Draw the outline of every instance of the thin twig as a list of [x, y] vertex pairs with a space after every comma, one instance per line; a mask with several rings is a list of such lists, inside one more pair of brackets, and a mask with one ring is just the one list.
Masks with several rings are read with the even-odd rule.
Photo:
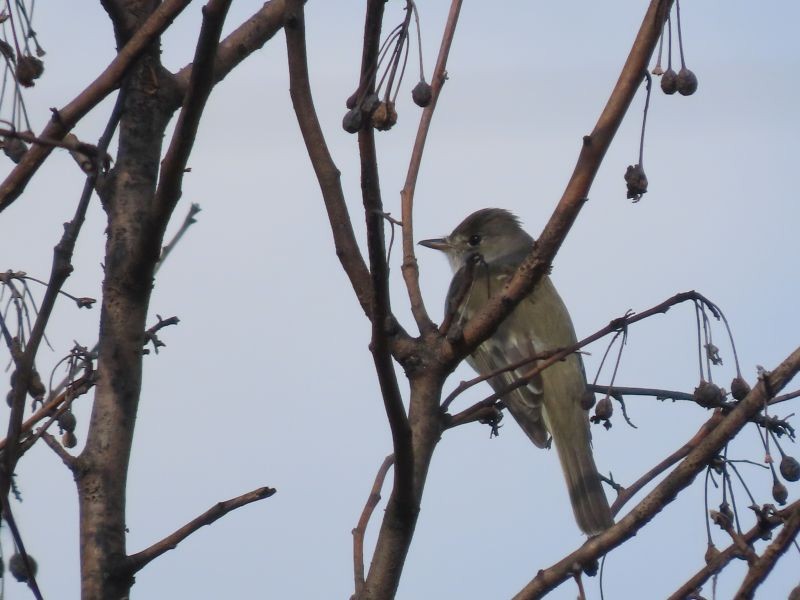
[[153, 560], [168, 551], [176, 548], [178, 544], [203, 526], [209, 525], [234, 510], [251, 503], [268, 498], [275, 494], [277, 490], [269, 487], [262, 487], [226, 501], [218, 502], [208, 510], [160, 541], [141, 551], [126, 557], [122, 569], [126, 575], [133, 575]]
[[426, 310], [419, 285], [419, 272], [414, 247], [413, 222], [413, 205], [414, 195], [424, 149], [433, 115], [442, 88], [446, 80], [446, 66], [461, 8], [462, 0], [452, 0], [431, 82], [431, 100], [422, 112], [411, 156], [404, 186], [401, 192], [401, 219], [403, 223], [402, 239], [403, 253], [402, 271], [410, 301], [411, 309], [420, 332], [424, 334], [433, 330], [435, 326], [432, 322]]
[[37, 583], [34, 570], [14, 518], [8, 499], [8, 495], [4, 493], [0, 495], [3, 517], [8, 525], [18, 552], [22, 558], [24, 567], [28, 578], [27, 583], [36, 600], [43, 600], [42, 596]]
[[752, 415], [759, 411], [767, 399], [781, 389], [800, 371], [800, 346], [774, 370], [763, 377], [753, 389], [730, 414], [726, 415], [671, 473], [667, 475], [642, 501], [612, 527], [597, 536], [590, 539], [579, 548], [549, 568], [541, 570], [517, 596], [514, 600], [526, 600], [543, 596], [569, 578], [576, 564], [582, 565], [587, 564], [617, 547], [633, 536], [667, 505], [675, 499], [680, 492], [692, 483], [696, 477], [730, 440], [738, 434]]
[[220, 40], [223, 25], [232, 0], [210, 0], [202, 9], [203, 19], [197, 42], [190, 79], [169, 147], [161, 163], [161, 170], [153, 204], [160, 222], [166, 222], [180, 197], [183, 178], [189, 157], [194, 144], [200, 120], [202, 116], [209, 96], [215, 84], [213, 69], [215, 56]]
[[[740, 552], [737, 543], [733, 543], [725, 549], [719, 552], [712, 561], [704, 566], [671, 595], [667, 600], [683, 600], [700, 588], [708, 579], [722, 571], [733, 559], [740, 558]], [[762, 538], [775, 528], [784, 522], [780, 515], [786, 515], [800, 508], [800, 500], [796, 502], [775, 514], [768, 515], [765, 510], [761, 512], [767, 518], [761, 519], [748, 531], [742, 534], [743, 540], [748, 544], [752, 544], [755, 540]]]
[[[52, 118], [39, 137], [45, 139], [61, 139], [90, 111], [118, 87], [127, 70], [140, 55], [172, 22], [177, 16], [192, 0], [166, 0], [157, 6], [141, 27], [137, 30], [100, 75], [72, 101], [62, 109], [55, 111]], [[52, 151], [52, 147], [36, 145], [30, 148], [11, 172], [0, 185], [0, 213], [21, 195], [29, 181]]]
[[352, 531], [353, 540], [355, 592], [355, 597], [360, 598], [365, 581], [364, 558], [364, 538], [367, 526], [373, 512], [381, 498], [380, 492], [382, 488], [389, 469], [394, 463], [394, 455], [389, 455], [384, 460], [376, 475], [373, 485], [362, 512], [357, 525]]
[[794, 502], [794, 509], [789, 512], [783, 527], [772, 543], [766, 548], [762, 554], [750, 567], [746, 576], [734, 598], [738, 600], [751, 599], [757, 589], [774, 567], [778, 560], [785, 552], [795, 539], [800, 531], [800, 507]]

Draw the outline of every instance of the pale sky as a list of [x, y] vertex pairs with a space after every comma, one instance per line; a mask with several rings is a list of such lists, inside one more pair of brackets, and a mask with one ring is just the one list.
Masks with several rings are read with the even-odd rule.
[[[129, 552], [141, 550], [222, 500], [266, 484], [279, 490], [274, 497], [239, 510], [198, 533], [138, 573], [133, 598], [348, 598], [353, 590], [351, 533], [391, 441], [368, 352], [369, 328], [334, 254], [321, 198], [289, 102], [284, 38], [279, 34], [217, 87], [207, 108], [170, 234], [194, 201], [203, 211], [158, 276], [151, 315], [179, 316], [181, 324], [160, 334], [167, 347], [145, 359], [145, 378], [129, 480]], [[629, 310], [642, 311], [678, 292], [695, 288], [722, 307], [731, 323], [744, 375], [753, 384], [757, 364], [771, 370], [798, 345], [797, 196], [798, 82], [800, 5], [792, 2], [705, 1], [682, 5], [686, 63], [699, 77], [699, 89], [693, 97], [652, 95], [644, 161], [651, 189], [637, 205], [625, 199], [624, 172], [638, 157], [643, 88], [606, 157], [586, 205], [555, 262], [553, 276], [582, 338]], [[538, 235], [574, 167], [582, 136], [590, 132], [625, 59], [647, 3], [547, 2], [465, 3], [417, 187], [415, 232], [419, 239], [447, 233], [469, 212], [490, 205], [518, 213], [531, 235]], [[496, 440], [477, 423], [446, 432], [434, 457], [417, 530], [397, 597], [404, 600], [509, 598], [534, 576], [580, 545], [555, 453], [534, 449], [510, 418]], [[355, 228], [363, 242], [356, 139], [340, 129], [345, 100], [357, 86], [364, 3], [310, 1], [306, 6], [312, 86], [320, 118], [342, 177]], [[689, 490], [607, 560], [603, 585], [607, 598], [658, 598], [670, 594], [702, 566], [706, 546], [702, 476]], [[26, 544], [40, 564], [38, 581], [46, 598], [78, 598], [77, 495], [70, 475], [52, 451], [40, 444], [22, 460], [16, 472], [24, 502], [13, 507]], [[113, 58], [115, 46], [107, 18], [97, 3], [38, 3], [34, 24], [47, 53], [44, 76], [26, 96], [34, 130], [41, 131], [53, 106], [64, 106]], [[68, 154], [55, 152], [22, 198], [0, 216], [0, 270], [14, 269], [47, 279], [54, 246], [77, 201], [83, 180]], [[597, 466], [625, 485], [687, 441], [709, 414], [693, 405], [629, 397], [630, 429], [616, 409], [611, 430], [593, 428]], [[698, 382], [693, 309], [684, 305], [632, 328], [616, 383], [692, 391]], [[395, 215], [420, 112], [409, 100], [417, 79], [413, 51], [393, 131], [377, 135], [385, 208]], [[74, 273], [64, 288], [75, 295], [99, 297], [105, 216], [95, 201], [77, 248]], [[99, 310], [84, 311], [59, 303], [48, 335], [56, 351], [42, 350], [38, 369], [46, 374], [73, 343], [94, 344]], [[163, 40], [164, 63], [175, 70], [191, 60], [201, 4], [195, 1]], [[424, 297], [433, 317], [439, 320], [450, 273], [444, 258], [422, 248], [418, 253]], [[426, 72], [432, 73], [448, 3], [420, 5]], [[791, 548], [757, 597], [782, 598], [799, 582], [800, 554]], [[399, 319], [413, 332], [396, 249], [392, 254], [394, 305]], [[764, 453], [753, 426], [729, 449], [729, 457], [762, 461]], [[763, 468], [740, 466], [758, 503], [771, 502], [771, 479]], [[80, 139], [95, 142], [111, 108], [107, 101], [74, 130]], [[725, 363], [713, 375], [726, 389], [734, 374], [732, 354], [720, 325], [713, 332]], [[746, 569], [741, 562], [726, 569], [718, 582], [718, 598], [731, 597]], [[239, 1], [230, 12], [228, 32], [261, 4]], [[91, 399], [77, 401], [78, 439], [84, 442]], [[584, 360], [592, 378], [605, 346], [597, 343]], [[481, 385], [457, 401], [457, 410], [491, 393]], [[6, 581], [6, 599], [30, 598], [24, 585]], [[402, 19], [401, 2], [391, 1], [385, 31]], [[370, 523], [366, 549], [372, 548], [384, 504]], [[463, 365], [445, 386], [447, 392], [473, 372]], [[576, 598], [575, 584], [566, 583], [549, 597]], [[597, 578], [584, 580], [589, 598], [600, 598]], [[730, 542], [718, 529], [713, 537], [721, 550]], [[796, 401], [775, 411], [782, 416], [796, 411]], [[749, 503], [742, 488], [735, 489], [740, 507]], [[788, 484], [790, 500], [797, 498], [800, 484]], [[786, 441], [783, 448], [800, 459], [797, 446]], [[3, 551], [11, 554], [11, 539], [3, 533]], [[754, 522], [743, 508], [742, 527]], [[721, 500], [711, 489], [712, 508]]]

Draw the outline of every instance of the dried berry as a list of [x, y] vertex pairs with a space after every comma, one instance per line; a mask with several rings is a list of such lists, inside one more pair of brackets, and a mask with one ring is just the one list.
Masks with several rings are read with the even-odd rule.
[[713, 383], [705, 381], [701, 381], [698, 387], [695, 388], [693, 396], [696, 403], [701, 406], [707, 408], [711, 408], [718, 407], [724, 399], [724, 396], [721, 389]]
[[385, 101], [380, 103], [371, 116], [372, 125], [379, 131], [385, 131], [390, 129], [397, 123], [397, 114], [394, 105], [391, 101]]
[[75, 429], [77, 423], [76, 418], [71, 411], [67, 411], [58, 416], [57, 422], [61, 430], [69, 432], [73, 432]]
[[663, 74], [661, 78], [661, 88], [664, 93], [670, 95], [674, 94], [678, 88], [678, 77], [676, 72], [670, 67]]
[[610, 398], [606, 396], [599, 401], [596, 405], [595, 410], [595, 418], [598, 420], [606, 420], [610, 419], [613, 413], [613, 405]]
[[24, 141], [17, 138], [7, 138], [2, 141], [3, 152], [15, 163], [19, 163], [25, 153], [27, 152], [28, 148]]
[[595, 557], [595, 559], [585, 562], [582, 566], [584, 574], [590, 577], [593, 577], [597, 575], [599, 568], [599, 561]]
[[62, 445], [66, 448], [74, 448], [77, 444], [77, 438], [72, 431], [65, 431], [62, 437]]
[[784, 479], [791, 482], [795, 482], [800, 480], [800, 462], [793, 457], [787, 455], [783, 455], [779, 468], [781, 474]]
[[698, 82], [696, 75], [692, 71], [685, 67], [683, 67], [677, 75], [677, 81], [676, 83], [678, 92], [682, 95], [687, 96], [692, 95], [697, 90]]
[[781, 505], [785, 505], [788, 497], [788, 491], [785, 485], [775, 478], [772, 489], [772, 496], [776, 502]]
[[[16, 552], [9, 560], [9, 571], [16, 580], [20, 582], [26, 582], [30, 580], [29, 572], [22, 555]], [[30, 554], [27, 555], [28, 564], [30, 567], [30, 575], [35, 578], [38, 567], [36, 562]]]
[[627, 198], [631, 199], [635, 202], [641, 199], [641, 196], [647, 192], [648, 181], [642, 166], [638, 163], [637, 165], [628, 165], [624, 178], [627, 185]]
[[584, 410], [589, 410], [596, 404], [595, 394], [589, 390], [585, 390], [581, 398], [581, 405]]
[[706, 551], [704, 556], [706, 564], [713, 569], [715, 568], [718, 563], [721, 554], [714, 544], [709, 543]]
[[30, 55], [20, 56], [14, 73], [19, 84], [25, 87], [30, 87], [34, 85], [34, 80], [39, 78], [43, 74], [44, 68], [43, 63], [40, 59]]
[[360, 90], [356, 90], [352, 95], [347, 98], [346, 103], [346, 108], [351, 109], [355, 108], [359, 95]]
[[41, 402], [43, 400], [46, 393], [46, 389], [37, 370], [33, 370], [30, 376], [28, 387], [28, 393], [33, 399]]
[[420, 80], [412, 90], [412, 98], [415, 104], [421, 107], [425, 107], [428, 106], [432, 98], [432, 88], [426, 81]]
[[352, 134], [358, 132], [361, 128], [363, 124], [363, 114], [359, 108], [351, 108], [345, 115], [342, 122], [342, 126], [345, 131]]
[[15, 59], [15, 54], [13, 49], [9, 43], [4, 40], [0, 40], [0, 53], [7, 59], [13, 62]]
[[732, 380], [731, 385], [731, 393], [734, 399], [741, 401], [750, 393], [751, 389], [748, 383], [741, 377], [737, 377]]
[[732, 524], [734, 519], [734, 514], [729, 503], [727, 502], [722, 502], [719, 507], [720, 514], [724, 516], [727, 520], [728, 524]]

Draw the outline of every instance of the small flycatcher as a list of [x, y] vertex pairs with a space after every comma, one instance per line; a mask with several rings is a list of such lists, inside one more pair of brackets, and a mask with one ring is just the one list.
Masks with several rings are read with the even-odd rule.
[[[565, 359], [548, 367], [526, 385], [507, 393], [502, 399], [511, 414], [535, 445], [541, 448], [549, 447], [551, 435], [559, 457], [577, 524], [586, 535], [597, 535], [614, 523], [593, 457], [588, 415], [581, 402], [587, 388], [582, 360], [578, 354], [572, 354]], [[517, 217], [504, 209], [486, 208], [471, 214], [446, 237], [421, 241], [421, 245], [445, 252], [454, 273], [446, 304], [447, 310], [455, 310], [457, 320], [463, 322], [473, 317], [495, 293], [499, 293], [532, 248], [533, 240], [521, 227]], [[532, 291], [499, 326], [493, 335], [477, 348], [467, 361], [479, 374], [487, 374], [544, 351], [570, 346], [576, 342], [574, 328], [566, 308], [549, 277], [544, 276]], [[518, 379], [529, 364], [519, 370], [507, 371], [488, 380], [493, 389], [499, 391]], [[479, 260], [475, 265], [470, 288], [459, 307], [450, 306], [465, 284], [465, 265], [477, 255]]]

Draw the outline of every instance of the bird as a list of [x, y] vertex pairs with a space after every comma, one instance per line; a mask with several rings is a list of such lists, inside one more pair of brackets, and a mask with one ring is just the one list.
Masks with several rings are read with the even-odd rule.
[[[588, 414], [582, 403], [587, 393], [585, 372], [580, 354], [574, 353], [542, 371], [525, 385], [503, 395], [501, 399], [510, 413], [534, 445], [540, 448], [549, 448], [552, 440], [559, 458], [577, 525], [586, 535], [595, 536], [613, 525], [612, 515], [593, 456]], [[500, 292], [533, 247], [534, 240], [522, 227], [519, 218], [509, 211], [501, 208], [485, 208], [469, 215], [446, 237], [419, 241], [420, 245], [440, 251], [446, 255], [454, 274], [447, 296], [445, 311], [462, 324], [471, 318], [496, 294]], [[543, 276], [533, 289], [500, 324], [495, 332], [465, 359], [479, 374], [486, 375], [542, 352], [570, 346], [576, 342], [575, 330], [565, 304], [548, 276]], [[532, 365], [527, 365], [492, 376], [487, 381], [498, 394], [515, 381]]]

